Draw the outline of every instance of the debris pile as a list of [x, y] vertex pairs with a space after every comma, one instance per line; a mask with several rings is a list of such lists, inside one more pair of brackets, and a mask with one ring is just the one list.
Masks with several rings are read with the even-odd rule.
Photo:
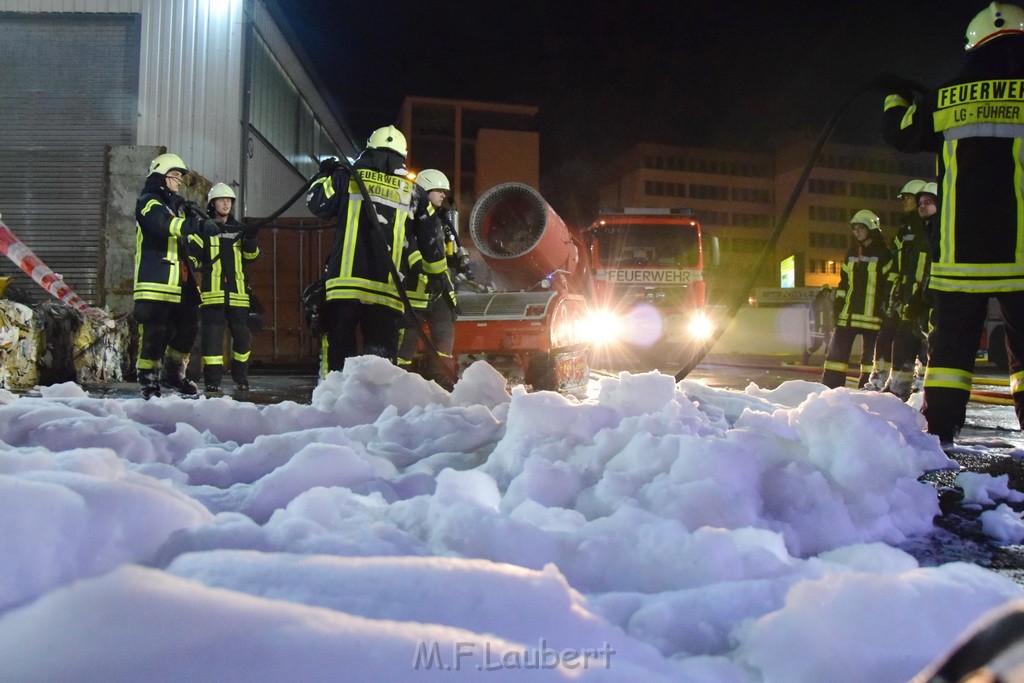
[[132, 337], [129, 316], [105, 319], [82, 315], [70, 306], [48, 302], [33, 307], [6, 299], [0, 299], [0, 388], [16, 391], [30, 389], [35, 386], [73, 381], [83, 385], [92, 385], [123, 381], [132, 364]]

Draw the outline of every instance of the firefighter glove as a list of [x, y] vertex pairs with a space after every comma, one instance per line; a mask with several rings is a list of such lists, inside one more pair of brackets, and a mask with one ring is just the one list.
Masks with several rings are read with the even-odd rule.
[[422, 261], [420, 260], [410, 265], [408, 272], [410, 280], [415, 282], [420, 275], [425, 275], [423, 268]]
[[427, 291], [432, 295], [445, 295], [449, 289], [449, 282], [447, 277], [443, 274], [433, 274], [426, 276], [428, 277], [427, 286]]
[[186, 213], [189, 217], [199, 219], [205, 218], [205, 213], [199, 205], [192, 201], [186, 200], [183, 204]]
[[903, 310], [903, 317], [905, 320], [912, 321], [922, 317], [927, 310], [927, 306], [922, 297], [918, 295], [915, 295], [910, 298]]
[[924, 88], [915, 82], [905, 78], [889, 73], [882, 72], [872, 82], [875, 89], [885, 95], [894, 94], [899, 95], [909, 102], [913, 102], [914, 91], [922, 92]]
[[322, 160], [319, 165], [318, 171], [318, 175], [329, 176], [342, 167], [342, 165], [338, 159], [334, 157], [329, 157]]
[[222, 233], [222, 226], [212, 219], [206, 218], [208, 219], [202, 219], [199, 224], [199, 234], [205, 237], [213, 237]]

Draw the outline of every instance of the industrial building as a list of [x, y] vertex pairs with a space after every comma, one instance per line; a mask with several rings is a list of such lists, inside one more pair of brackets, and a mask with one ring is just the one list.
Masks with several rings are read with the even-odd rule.
[[[195, 176], [191, 190], [199, 201], [211, 182], [226, 182], [237, 192], [236, 216], [260, 218], [271, 214], [300, 189], [324, 155], [354, 156], [359, 148], [324, 91], [271, 0], [8, 0], [0, 13], [0, 101], [0, 215], [11, 230], [86, 299], [119, 314], [131, 311], [134, 243], [134, 203], [146, 175], [149, 161], [164, 150], [181, 155]], [[254, 356], [285, 357], [309, 341], [302, 337], [298, 293], [324, 253], [318, 233], [269, 231], [259, 239], [265, 255], [254, 278], [268, 308], [266, 333], [256, 337]], [[48, 296], [4, 259], [0, 274], [12, 276], [34, 300]], [[283, 215], [310, 218], [301, 200]], [[274, 310], [278, 301], [291, 301], [289, 310]]]
[[[751, 271], [796, 185], [813, 148], [814, 140], [798, 139], [778, 145], [773, 153], [760, 153], [652, 144], [637, 144], [616, 161], [601, 189], [601, 204], [616, 206], [687, 207], [693, 209], [704, 227], [720, 240], [721, 263], [712, 276], [711, 297], [719, 302], [732, 296]], [[850, 241], [849, 219], [859, 209], [872, 209], [881, 219], [883, 232], [891, 238], [899, 226], [901, 204], [896, 195], [910, 178], [933, 179], [936, 172], [934, 155], [905, 155], [886, 148], [827, 142], [813, 167], [806, 186], [796, 201], [767, 267], [758, 273], [757, 287], [781, 287], [783, 262], [792, 266], [790, 286], [815, 287], [839, 283], [839, 270]]]

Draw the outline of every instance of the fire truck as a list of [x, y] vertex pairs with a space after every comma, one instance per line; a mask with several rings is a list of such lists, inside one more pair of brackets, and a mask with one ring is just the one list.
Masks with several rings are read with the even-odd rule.
[[[705, 313], [705, 239], [698, 221], [691, 210], [604, 209], [592, 224], [582, 229], [569, 228], [537, 191], [521, 183], [505, 183], [488, 190], [478, 200], [470, 216], [469, 231], [473, 244], [488, 268], [494, 291], [482, 293], [460, 292], [454, 351], [461, 370], [476, 360], [486, 360], [513, 382], [574, 395], [584, 395], [589, 382], [591, 354], [598, 348], [648, 348], [707, 338], [714, 330]], [[712, 262], [717, 259], [717, 243], [712, 237], [709, 241]]]

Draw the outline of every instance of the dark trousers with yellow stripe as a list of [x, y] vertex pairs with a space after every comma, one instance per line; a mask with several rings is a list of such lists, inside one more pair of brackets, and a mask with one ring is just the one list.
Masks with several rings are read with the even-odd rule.
[[[322, 344], [320, 376], [325, 376], [328, 371], [340, 371], [344, 368], [345, 359], [360, 354], [381, 356], [396, 364], [399, 336], [399, 323], [403, 313], [382, 304], [370, 304], [355, 300], [342, 299], [327, 302], [324, 309], [324, 334], [321, 340]], [[363, 345], [360, 350], [360, 336]]]
[[847, 369], [849, 368], [849, 359], [856, 336], [862, 335], [863, 347], [860, 360], [860, 375], [858, 381], [858, 388], [862, 388], [868, 380], [872, 364], [878, 331], [846, 326], [837, 326], [834, 332], [826, 356], [821, 383], [831, 388], [845, 387]]
[[989, 298], [994, 297], [999, 301], [1005, 328], [1012, 394], [1019, 423], [1024, 427], [1024, 373], [1021, 368], [1024, 357], [1024, 292], [1012, 292], [995, 294], [939, 291], [933, 290], [931, 294], [933, 307], [932, 326], [928, 339], [929, 358], [924, 384], [924, 403], [922, 410], [928, 422], [928, 431], [939, 436], [942, 441], [951, 441], [964, 424], [966, 417], [966, 409], [972, 385], [975, 360], [986, 318]]
[[455, 314], [452, 307], [444, 297], [437, 296], [432, 298], [426, 308], [416, 310], [416, 316], [408, 311], [403, 319], [398, 354], [398, 365], [413, 370], [415, 357], [420, 340], [420, 333], [416, 328], [419, 324], [417, 315], [427, 327], [432, 343], [438, 354], [429, 353], [415, 369], [420, 374], [428, 379], [435, 380], [441, 386], [449, 390], [453, 387], [453, 379], [455, 372], [455, 362], [453, 355]]
[[232, 378], [239, 384], [247, 382], [247, 366], [251, 351], [251, 331], [248, 326], [249, 307], [228, 306], [224, 304], [208, 305], [200, 306], [202, 356], [204, 369], [204, 380], [208, 386], [219, 386], [223, 373], [224, 359], [223, 355], [224, 333], [226, 328], [230, 331], [232, 356]]
[[190, 352], [198, 332], [198, 311], [199, 301], [198, 294], [191, 289], [184, 289], [182, 303], [141, 300], [134, 302], [133, 315], [140, 329], [139, 349], [136, 366], [139, 372], [158, 372], [166, 354], [170, 354], [174, 361], [181, 362]]

